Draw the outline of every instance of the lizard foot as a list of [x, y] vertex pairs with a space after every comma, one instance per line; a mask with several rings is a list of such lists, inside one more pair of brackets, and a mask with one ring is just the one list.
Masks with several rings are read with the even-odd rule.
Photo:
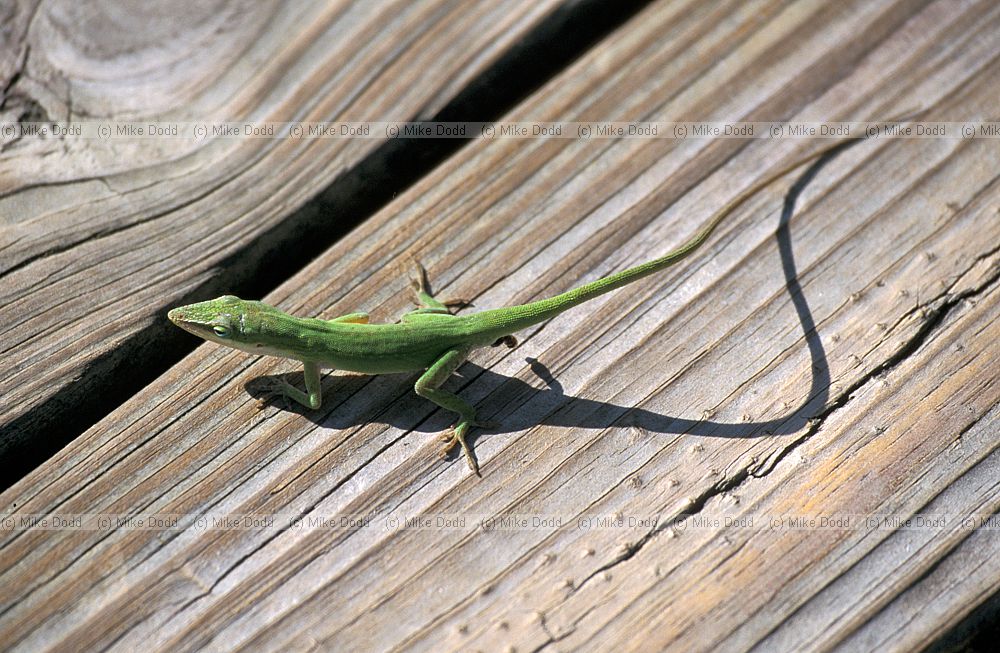
[[474, 305], [471, 301], [463, 298], [450, 298], [442, 300], [433, 297], [426, 270], [421, 263], [411, 256], [410, 261], [414, 269], [414, 274], [410, 278], [410, 284], [414, 294], [414, 303], [424, 309], [439, 309], [442, 313], [451, 308], [460, 309]]
[[439, 439], [445, 444], [440, 453], [441, 459], [445, 457], [458, 446], [460, 446], [466, 458], [468, 464], [470, 468], [477, 476], [481, 476], [478, 464], [466, 440], [466, 435], [469, 429], [474, 426], [482, 428], [495, 428], [499, 425], [495, 422], [479, 422], [468, 420], [462, 420], [449, 431], [442, 434]]
[[285, 381], [267, 377], [260, 381], [262, 388], [261, 396], [257, 400], [257, 410], [263, 410], [272, 404], [280, 402], [282, 408], [286, 410], [290, 408], [292, 404], [287, 388], [295, 389]]
[[442, 304], [449, 308], [454, 308], [459, 309], [469, 307], [474, 305], [471, 300], [464, 299], [460, 298], [448, 298], [446, 299], [440, 300]]
[[515, 348], [518, 346], [518, 342], [514, 335], [505, 335], [495, 341], [491, 346], [494, 347], [505, 345], [509, 348]]

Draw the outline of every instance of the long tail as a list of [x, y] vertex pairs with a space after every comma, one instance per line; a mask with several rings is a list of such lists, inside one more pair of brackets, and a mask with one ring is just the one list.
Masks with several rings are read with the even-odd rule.
[[786, 166], [746, 189], [717, 211], [699, 231], [683, 245], [661, 257], [549, 298], [522, 305], [485, 311], [468, 316], [479, 322], [483, 330], [498, 336], [511, 333], [545, 321], [571, 308], [666, 268], [688, 257], [706, 242], [719, 224], [748, 199], [793, 170], [847, 144], [850, 140], [841, 139], [820, 148], [816, 151]]

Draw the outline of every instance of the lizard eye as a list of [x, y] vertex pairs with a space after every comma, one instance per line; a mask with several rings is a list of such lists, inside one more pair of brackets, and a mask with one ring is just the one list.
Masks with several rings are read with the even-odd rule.
[[228, 327], [221, 325], [213, 325], [213, 330], [216, 335], [220, 337], [225, 338], [229, 337], [230, 333], [230, 329]]

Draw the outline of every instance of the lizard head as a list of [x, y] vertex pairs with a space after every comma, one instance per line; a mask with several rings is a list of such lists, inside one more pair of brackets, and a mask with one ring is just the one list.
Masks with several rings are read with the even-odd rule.
[[255, 301], [243, 300], [231, 295], [227, 295], [215, 299], [174, 308], [168, 312], [168, 319], [177, 326], [203, 339], [246, 351], [252, 351], [261, 348], [259, 322], [260, 313], [265, 309], [276, 310]]

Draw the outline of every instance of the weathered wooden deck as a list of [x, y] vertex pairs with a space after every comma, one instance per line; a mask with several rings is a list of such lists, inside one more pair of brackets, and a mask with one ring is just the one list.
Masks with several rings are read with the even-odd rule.
[[[410, 307], [407, 260], [419, 256], [441, 295], [470, 297], [480, 309], [544, 297], [670, 251], [733, 195], [819, 145], [809, 140], [505, 138], [441, 142], [368, 139], [21, 139], [0, 144], [0, 459], [12, 473], [0, 507], [0, 647], [18, 650], [655, 650], [943, 650], [975, 637], [1000, 604], [1000, 525], [974, 527], [1000, 509], [1000, 140], [943, 138], [866, 140], [769, 188], [743, 206], [694, 259], [521, 334], [519, 347], [479, 351], [453, 385], [501, 427], [473, 439], [484, 476], [473, 476], [460, 458], [438, 460], [436, 434], [450, 418], [412, 393], [413, 377], [328, 375], [320, 412], [257, 407], [261, 376], [296, 372], [293, 364], [196, 344], [164, 321], [168, 307], [226, 292], [262, 298], [294, 314], [331, 316], [361, 309], [386, 322]], [[868, 120], [919, 110], [926, 121], [1000, 120], [1000, 6], [990, 2], [652, 2], [631, 16], [594, 2], [411, 3], [201, 3], [187, 15], [134, 16], [96, 3], [13, 2], [0, 45], [0, 121], [48, 119], [344, 121], [501, 118], [507, 121]], [[23, 528], [30, 515], [176, 515], [176, 528]], [[226, 514], [275, 518], [268, 528], [212, 528]]]

